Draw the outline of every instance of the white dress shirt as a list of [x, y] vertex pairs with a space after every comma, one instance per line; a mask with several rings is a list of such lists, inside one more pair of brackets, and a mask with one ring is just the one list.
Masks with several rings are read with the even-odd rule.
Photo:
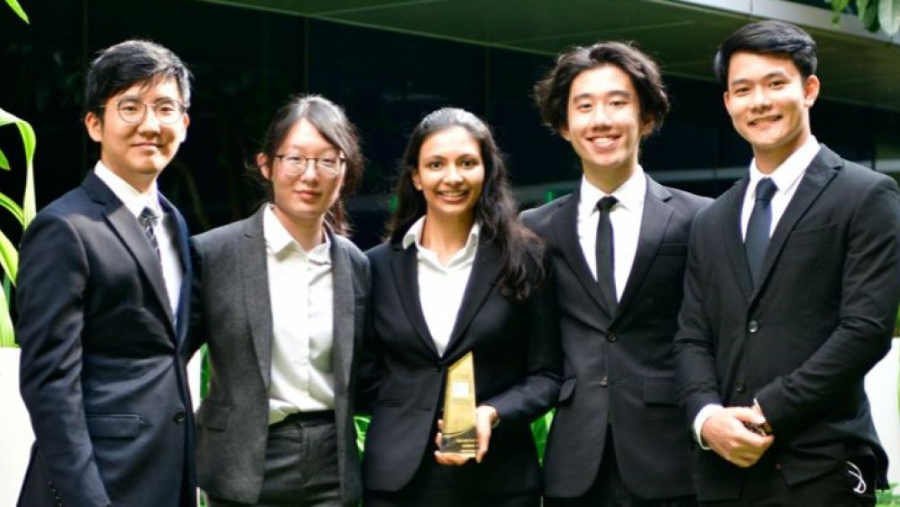
[[614, 255], [614, 273], [616, 288], [616, 299], [620, 300], [628, 280], [637, 250], [647, 185], [646, 177], [642, 168], [639, 164], [631, 177], [611, 194], [607, 194], [595, 187], [582, 177], [577, 215], [577, 230], [580, 246], [592, 274], [597, 280], [596, 261], [596, 237], [600, 213], [596, 203], [602, 198], [608, 195], [614, 196], [618, 201], [610, 211], [610, 220], [613, 231]]
[[810, 135], [806, 142], [769, 175], [759, 172], [755, 159], [751, 162], [749, 172], [750, 181], [744, 197], [741, 216], [741, 225], [742, 237], [746, 238], [746, 231], [755, 201], [755, 191], [760, 180], [766, 177], [771, 177], [777, 188], [770, 202], [771, 215], [770, 238], [778, 222], [783, 215], [799, 184], [808, 167], [819, 151], [820, 147], [815, 137]]
[[163, 277], [170, 306], [170, 310], [174, 318], [177, 314], [183, 277], [183, 268], [175, 241], [175, 217], [169, 213], [164, 213], [160, 204], [157, 186], [155, 182], [146, 193], [140, 192], [105, 166], [102, 162], [98, 161], [94, 170], [96, 175], [116, 196], [137, 219], [145, 207], [151, 208], [160, 219], [152, 226], [158, 243]]
[[[766, 177], [771, 177], [777, 188], [770, 202], [771, 222], [769, 234], [770, 238], [794, 195], [807, 169], [820, 150], [820, 146], [815, 137], [810, 135], [806, 142], [770, 174], [764, 174], [758, 170], [755, 159], [751, 161], [749, 172], [750, 180], [743, 199], [741, 215], [741, 226], [742, 238], [746, 238], [746, 231], [755, 201], [756, 188], [760, 180]], [[704, 424], [709, 417], [723, 407], [717, 404], [711, 404], [703, 407], [698, 413], [694, 420], [693, 428], [695, 437], [702, 449], [710, 450], [701, 437], [701, 431]]]
[[417, 248], [417, 263], [419, 296], [425, 321], [439, 354], [443, 355], [451, 336], [475, 259], [480, 235], [480, 224], [476, 222], [471, 228], [465, 246], [453, 255], [446, 266], [441, 263], [436, 252], [422, 246], [421, 238], [425, 220], [424, 215], [409, 228], [402, 241], [403, 248], [407, 248], [414, 242]]
[[284, 227], [269, 206], [264, 210], [263, 229], [266, 246], [269, 293], [273, 324], [271, 380], [269, 391], [269, 424], [274, 424], [299, 411], [317, 411], [334, 409], [334, 380], [332, 357], [334, 322], [333, 282], [331, 258], [331, 243], [326, 234], [324, 242], [307, 252], [298, 244]]

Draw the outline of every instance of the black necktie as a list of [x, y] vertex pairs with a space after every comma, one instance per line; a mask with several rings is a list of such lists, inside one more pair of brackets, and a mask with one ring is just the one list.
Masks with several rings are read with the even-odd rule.
[[145, 207], [138, 217], [138, 220], [144, 230], [144, 232], [148, 239], [156, 254], [158, 259], [160, 259], [160, 251], [158, 242], [153, 227], [159, 218], [159, 217], [155, 211], [149, 207]]
[[769, 242], [771, 223], [771, 209], [770, 205], [771, 199], [777, 189], [775, 183], [769, 178], [763, 178], [757, 185], [754, 206], [748, 224], [745, 239], [745, 250], [752, 279], [755, 285], [763, 264]]
[[596, 257], [597, 279], [600, 289], [607, 301], [607, 306], [610, 313], [615, 313], [617, 306], [616, 286], [614, 272], [614, 241], [613, 230], [610, 218], [610, 211], [618, 202], [614, 196], [605, 196], [598, 201], [597, 206], [600, 214], [598, 224], [596, 242]]

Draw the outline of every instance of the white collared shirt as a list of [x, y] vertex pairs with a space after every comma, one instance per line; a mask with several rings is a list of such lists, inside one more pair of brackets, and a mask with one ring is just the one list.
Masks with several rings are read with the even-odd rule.
[[175, 240], [175, 217], [169, 213], [164, 213], [160, 204], [157, 186], [155, 182], [146, 193], [140, 192], [113, 172], [99, 160], [93, 169], [96, 175], [114, 194], [137, 219], [145, 207], [152, 208], [161, 219], [152, 226], [158, 242], [162, 272], [173, 318], [177, 315], [176, 309], [178, 308], [183, 277], [183, 268]]
[[742, 237], [746, 238], [746, 231], [755, 201], [755, 191], [760, 180], [766, 177], [771, 177], [777, 188], [770, 205], [771, 213], [770, 238], [796, 191], [807, 168], [818, 153], [820, 147], [815, 137], [810, 135], [806, 142], [769, 175], [761, 173], [757, 167], [755, 159], [750, 163], [749, 174], [750, 179], [743, 201], [741, 216], [741, 225]]
[[[760, 180], [766, 177], [771, 177], [777, 188], [770, 203], [771, 217], [769, 236], [771, 236], [795, 193], [807, 169], [820, 150], [820, 146], [816, 138], [810, 135], [806, 142], [769, 175], [761, 173], [757, 167], [755, 159], [751, 161], [749, 172], [750, 181], [743, 199], [741, 215], [741, 227], [742, 237], [746, 238], [746, 231], [755, 201], [755, 191]], [[710, 404], [703, 407], [695, 417], [693, 425], [694, 437], [703, 449], [710, 450], [701, 437], [702, 428], [708, 418], [723, 407], [718, 404]]]
[[600, 212], [597, 207], [597, 201], [608, 195], [614, 196], [619, 202], [610, 210], [610, 220], [613, 231], [614, 257], [614, 272], [616, 287], [616, 298], [620, 300], [628, 280], [637, 250], [647, 186], [647, 182], [642, 167], [638, 165], [631, 177], [611, 194], [607, 194], [590, 184], [583, 175], [581, 183], [577, 216], [577, 232], [582, 252], [593, 276], [597, 280], [596, 261], [596, 238]]
[[331, 258], [331, 243], [326, 234], [324, 242], [307, 252], [297, 243], [272, 211], [271, 205], [263, 211], [263, 231], [266, 244], [268, 284], [273, 326], [271, 379], [269, 391], [269, 424], [273, 424], [298, 411], [331, 410], [334, 405], [334, 378], [332, 360], [334, 325], [333, 281]]
[[415, 243], [417, 250], [417, 258], [419, 297], [425, 321], [439, 354], [443, 355], [449, 342], [461, 305], [474, 262], [478, 246], [481, 225], [477, 222], [471, 227], [466, 245], [452, 256], [446, 266], [440, 262], [437, 253], [422, 246], [421, 238], [425, 220], [424, 215], [412, 225], [403, 238], [402, 245], [404, 249]]

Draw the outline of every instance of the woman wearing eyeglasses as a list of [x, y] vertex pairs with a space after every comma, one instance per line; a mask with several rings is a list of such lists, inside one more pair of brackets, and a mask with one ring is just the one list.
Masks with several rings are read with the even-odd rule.
[[341, 235], [348, 231], [341, 199], [362, 177], [362, 159], [356, 133], [341, 108], [320, 96], [305, 96], [291, 100], [275, 114], [252, 170], [262, 178], [270, 200], [251, 217], [192, 238], [195, 268], [191, 351], [207, 342], [211, 373], [209, 391], [198, 411], [197, 473], [199, 485], [206, 493], [211, 507], [240, 506], [356, 506], [361, 490], [353, 412], [354, 366], [369, 283], [368, 262], [356, 247]]
[[[518, 223], [502, 157], [487, 126], [472, 113], [448, 107], [427, 115], [413, 131], [402, 160], [395, 192], [397, 205], [389, 224], [389, 241], [368, 252], [372, 273], [371, 319], [366, 336], [362, 384], [373, 398], [363, 465], [365, 507], [449, 506], [482, 507], [537, 507], [540, 500], [540, 467], [529, 423], [553, 406], [559, 391], [562, 358], [557, 328], [556, 301], [541, 241]], [[448, 368], [471, 351], [473, 355], [478, 450], [474, 458], [438, 451], [438, 422], [441, 418]], [[463, 396], [468, 388], [464, 382], [449, 391]]]

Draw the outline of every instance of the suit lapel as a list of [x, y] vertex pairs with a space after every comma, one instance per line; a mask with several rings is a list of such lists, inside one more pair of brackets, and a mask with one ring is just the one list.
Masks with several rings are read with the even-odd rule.
[[481, 240], [479, 244], [464, 294], [444, 356], [449, 357], [465, 332], [474, 317], [483, 304], [495, 285], [501, 259], [500, 248], [494, 243]]
[[263, 230], [263, 215], [266, 204], [261, 209], [246, 221], [246, 225], [240, 246], [241, 254], [239, 268], [249, 326], [259, 368], [266, 388], [270, 385], [273, 329], [271, 307], [268, 283], [268, 273], [266, 253], [266, 245]]
[[[332, 231], [327, 230], [331, 243], [332, 278], [333, 284], [333, 336], [332, 365], [335, 375], [335, 384], [346, 383], [349, 378], [353, 358], [354, 342], [355, 306], [353, 269], [347, 247], [336, 238]], [[336, 393], [343, 390], [336, 389]]]
[[104, 205], [104, 214], [108, 223], [135, 259], [141, 271], [145, 276], [153, 292], [161, 306], [165, 310], [167, 326], [175, 339], [174, 321], [160, 263], [137, 219], [115, 195], [94, 173], [90, 171], [83, 183], [83, 187], [94, 200]]
[[570, 267], [585, 290], [610, 319], [613, 318], [607, 308], [602, 294], [594, 276], [591, 272], [578, 239], [577, 228], [577, 211], [580, 198], [580, 193], [576, 190], [553, 216], [551, 220], [552, 226], [551, 234], [555, 236], [555, 242], [559, 247], [561, 253], [566, 262]]
[[736, 279], [745, 298], [749, 301], [753, 290], [753, 283], [750, 276], [741, 229], [741, 216], [743, 201], [749, 182], [749, 177], [745, 177], [736, 183], [729, 192], [725, 194], [726, 203], [724, 204], [725, 212], [722, 223], [722, 235], [727, 257], [730, 263]]
[[623, 314], [633, 299], [635, 294], [642, 283], [655, 257], [674, 210], [666, 201], [671, 198], [671, 192], [647, 176], [647, 188], [637, 249], [631, 270], [624, 290], [618, 306], [617, 315]]
[[174, 218], [174, 239], [182, 270], [182, 283], [181, 283], [178, 308], [175, 309], [177, 334], [178, 340], [183, 340], [187, 329], [187, 325], [191, 283], [191, 266], [189, 245], [188, 241], [189, 236], [186, 224], [183, 217], [177, 209], [170, 201], [160, 194], [159, 199], [163, 210], [167, 213], [171, 213]]
[[791, 199], [783, 215], [780, 219], [770, 240], [766, 253], [760, 275], [760, 281], [753, 295], [754, 298], [765, 283], [785, 244], [787, 239], [799, 220], [819, 196], [831, 180], [837, 174], [833, 168], [841, 165], [840, 158], [835, 154], [823, 146], [804, 174], [795, 193]]
[[417, 264], [417, 248], [413, 244], [403, 250], [401, 242], [392, 243], [392, 255], [391, 264], [394, 280], [400, 301], [407, 318], [426, 346], [435, 356], [439, 355], [433, 339], [427, 327], [422, 311], [418, 285]]

